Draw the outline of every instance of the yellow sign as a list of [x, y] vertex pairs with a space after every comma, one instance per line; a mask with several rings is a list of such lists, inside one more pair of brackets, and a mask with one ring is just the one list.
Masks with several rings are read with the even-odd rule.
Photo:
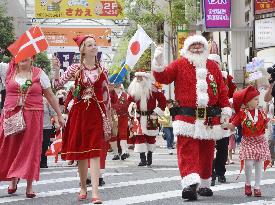
[[188, 36], [189, 32], [188, 34], [188, 30], [184, 30], [182, 31], [178, 31], [178, 57], [180, 57], [180, 52], [184, 45], [184, 42]]
[[93, 19], [124, 19], [123, 7], [124, 9], [124, 0], [35, 0], [35, 18], [70, 18]]

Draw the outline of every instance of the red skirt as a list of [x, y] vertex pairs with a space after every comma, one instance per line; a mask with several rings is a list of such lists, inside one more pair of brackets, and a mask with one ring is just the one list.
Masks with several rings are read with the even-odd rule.
[[240, 153], [239, 157], [241, 161], [244, 160], [248, 159], [259, 160], [264, 160], [262, 161], [270, 160], [271, 158], [268, 142], [263, 135], [262, 136], [256, 137], [247, 137], [243, 136], [240, 148]]
[[[94, 100], [90, 100], [90, 104], [81, 100], [81, 101], [73, 105], [68, 117], [68, 120], [65, 128], [62, 147], [61, 156], [62, 160], [81, 160], [99, 157], [102, 146], [102, 141], [104, 137], [102, 117], [99, 108]], [[102, 104], [101, 105], [104, 112], [105, 110]]]

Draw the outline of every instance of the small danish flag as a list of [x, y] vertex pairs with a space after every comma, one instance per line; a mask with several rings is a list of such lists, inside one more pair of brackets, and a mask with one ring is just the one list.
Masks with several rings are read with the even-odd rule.
[[35, 26], [33, 27], [32, 27], [18, 38], [15, 42], [8, 47], [8, 49], [14, 57], [16, 63], [26, 59], [26, 58], [31, 57], [47, 49], [49, 45], [48, 44], [42, 31], [40, 27], [36, 26]]

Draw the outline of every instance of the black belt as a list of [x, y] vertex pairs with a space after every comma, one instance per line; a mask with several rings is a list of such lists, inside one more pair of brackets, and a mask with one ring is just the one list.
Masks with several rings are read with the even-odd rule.
[[154, 111], [141, 111], [137, 110], [137, 113], [142, 116], [148, 116], [154, 113], [152, 112]]
[[196, 108], [186, 107], [179, 107], [177, 110], [177, 115], [179, 115], [195, 117], [198, 119], [206, 119], [208, 117], [216, 117], [221, 116], [221, 112], [222, 112], [221, 108], [213, 106], [211, 107], [200, 107]]

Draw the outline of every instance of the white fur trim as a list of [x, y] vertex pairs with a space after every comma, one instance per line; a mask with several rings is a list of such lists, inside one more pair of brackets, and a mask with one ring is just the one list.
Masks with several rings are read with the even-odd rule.
[[184, 46], [182, 50], [181, 51], [181, 55], [184, 56], [187, 52], [190, 46], [193, 44], [198, 42], [203, 44], [204, 45], [204, 49], [208, 50], [206, 49], [208, 49], [208, 43], [207, 41], [203, 36], [199, 35], [192, 35], [194, 36], [189, 36], [184, 42]]
[[134, 152], [140, 153], [144, 152], [148, 152], [147, 145], [144, 143], [140, 144], [135, 144]]
[[185, 137], [190, 137], [195, 139], [206, 140], [218, 140], [224, 138], [226, 134], [226, 130], [225, 130], [219, 125], [214, 125], [212, 128], [208, 126], [204, 125], [204, 121], [202, 120], [196, 120], [195, 124], [190, 123], [178, 120], [173, 122], [173, 130], [174, 136]]
[[207, 105], [209, 100], [208, 91], [207, 93], [208, 87], [208, 85], [206, 80], [207, 76], [207, 72], [206, 65], [201, 65], [203, 67], [198, 67], [199, 65], [197, 65], [196, 68], [196, 76], [197, 84], [196, 82], [197, 106], [200, 107], [207, 107]]
[[133, 110], [134, 112], [133, 107], [135, 105], [137, 104], [135, 102], [131, 102], [128, 108], [128, 113], [130, 117], [134, 117]]
[[120, 144], [122, 151], [122, 155], [124, 153], [128, 153], [128, 147], [127, 140], [120, 140]]
[[228, 107], [221, 108], [222, 110], [221, 116], [222, 115], [227, 115], [229, 117], [233, 116], [232, 115], [232, 108]]
[[222, 73], [223, 78], [227, 78], [228, 74], [228, 72], [226, 71], [221, 71]]
[[117, 141], [113, 141], [115, 142], [110, 142], [110, 145], [113, 151], [114, 156], [115, 155], [118, 155], [118, 152]]
[[215, 61], [216, 63], [221, 64], [220, 56], [217, 54], [209, 54], [208, 59], [211, 60]]
[[164, 115], [164, 111], [162, 110], [158, 107], [156, 107], [153, 111], [161, 117]]
[[201, 179], [201, 183], [199, 187], [202, 188], [210, 188], [211, 180], [211, 178], [207, 179]]
[[140, 124], [142, 131], [143, 134], [150, 136], [157, 136], [159, 132], [159, 131], [158, 129], [154, 130], [147, 130], [147, 116], [140, 116]]
[[196, 184], [200, 184], [200, 178], [199, 174], [195, 173], [192, 173], [182, 178], [181, 183], [183, 189], [191, 185]]
[[151, 74], [150, 73], [142, 72], [136, 72], [135, 75], [135, 77], [143, 77], [150, 78], [151, 76]]
[[154, 152], [156, 148], [156, 144], [148, 144], [147, 142], [147, 147], [148, 151]]

